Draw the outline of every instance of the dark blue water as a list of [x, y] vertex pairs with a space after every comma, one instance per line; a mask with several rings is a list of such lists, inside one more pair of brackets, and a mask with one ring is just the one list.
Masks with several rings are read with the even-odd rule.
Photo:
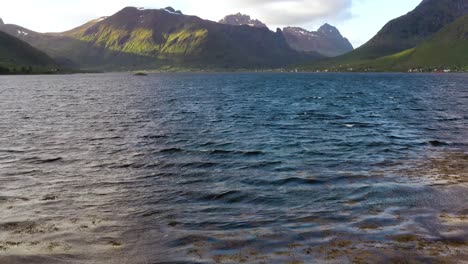
[[468, 259], [468, 75], [350, 74], [156, 74], [140, 78], [129, 74], [102, 74], [98, 75], [0, 77], [0, 263], [15, 263], [341, 263], [385, 261], [455, 262]]

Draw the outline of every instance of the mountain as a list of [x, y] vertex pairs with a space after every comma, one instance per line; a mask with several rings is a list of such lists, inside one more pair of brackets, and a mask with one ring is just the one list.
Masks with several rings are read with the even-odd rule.
[[[312, 70], [365, 71], [405, 71], [412, 67], [427, 69], [439, 67], [445, 64], [453, 67], [459, 64], [457, 59], [452, 59], [456, 57], [463, 58], [465, 53], [458, 54], [454, 51], [460, 52], [465, 49], [464, 42], [453, 34], [449, 34], [451, 27], [465, 21], [461, 18], [468, 15], [468, 0], [423, 0], [414, 10], [405, 15], [395, 19], [386, 24], [371, 40], [359, 48], [351, 52], [335, 58], [327, 59], [304, 66], [304, 69]], [[433, 47], [439, 47], [438, 51]]]
[[377, 68], [399, 70], [418, 69], [422, 69], [427, 71], [437, 69], [468, 70], [468, 15], [460, 18], [451, 24], [445, 27], [432, 37], [416, 47], [411, 49], [375, 60], [370, 66]]
[[415, 67], [423, 65], [427, 65], [433, 68], [451, 67], [468, 69], [468, 15], [460, 18], [453, 23], [439, 31], [435, 36], [418, 46], [408, 58], [408, 62]]
[[321, 69], [326, 68], [330, 70], [347, 71], [351, 69], [354, 71], [365, 71], [369, 70], [376, 71], [428, 71], [449, 69], [459, 71], [468, 71], [468, 15], [466, 15], [441, 29], [441, 30], [415, 47], [393, 54], [375, 59], [367, 60], [357, 60], [340, 64], [336, 62], [325, 61], [315, 65], [313, 69]]
[[[265, 28], [243, 27], [222, 24], [201, 19], [197, 17], [185, 15], [171, 8], [159, 9], [147, 9], [131, 7], [127, 7], [111, 16], [94, 20], [67, 32], [42, 34], [25, 29], [15, 25], [8, 25], [0, 26], [1, 30], [18, 37], [38, 48], [43, 50], [62, 64], [89, 69], [123, 70], [134, 69], [152, 69], [168, 67], [191, 68], [224, 68], [228, 69], [281, 67], [322, 57], [317, 54], [307, 55], [291, 49], [284, 38], [281, 31], [273, 32]], [[28, 34], [21, 34], [17, 32], [24, 32]]]
[[[48, 56], [44, 53], [34, 48], [25, 42], [10, 35], [0, 31], [0, 72], [6, 72], [12, 70], [13, 68], [19, 71], [23, 67], [23, 71], [31, 71], [31, 67], [34, 70], [40, 69], [42, 70], [56, 66], [55, 62]], [[24, 69], [29, 68], [28, 70]]]
[[59, 34], [53, 33], [39, 33], [22, 27], [17, 25], [9, 24], [0, 25], [0, 30], [9, 34], [28, 43], [32, 46], [46, 53], [56, 61], [61, 67], [70, 68], [76, 68], [96, 70], [106, 69], [113, 70], [123, 70], [128, 69], [135, 65], [139, 65], [143, 67], [151, 65], [153, 60], [139, 56], [111, 51], [107, 49], [94, 46], [88, 43]]
[[302, 28], [296, 27], [287, 27], [283, 29], [283, 34], [291, 47], [299, 51], [314, 51], [319, 53], [328, 57], [335, 57], [344, 54], [353, 50], [353, 47], [348, 39], [344, 38], [341, 34], [338, 29], [328, 24], [325, 24], [320, 27], [318, 31], [308, 31]]
[[264, 23], [256, 19], [252, 19], [250, 16], [239, 13], [231, 15], [228, 15], [218, 22], [222, 24], [234, 25], [239, 26], [244, 25], [261, 28], [269, 28]]
[[373, 59], [389, 55], [415, 47], [428, 39], [444, 27], [450, 24], [462, 16], [468, 15], [468, 0], [423, 0], [414, 10], [405, 15], [395, 19], [386, 24], [372, 39], [361, 47], [346, 55], [343, 59], [348, 61], [357, 60]]
[[201, 19], [194, 16], [181, 15], [164, 9], [139, 9], [132, 7], [127, 7], [112, 16], [61, 34], [85, 42], [97, 47], [102, 47], [114, 51], [144, 56], [181, 65], [212, 66], [224, 68], [267, 67], [277, 67], [294, 63], [306, 56], [290, 49], [280, 31], [275, 33], [263, 28], [231, 26]]
[[[311, 32], [299, 27], [287, 27], [282, 30], [283, 35], [291, 48], [297, 51], [304, 52], [316, 52], [327, 57], [335, 57], [344, 54], [353, 50], [353, 47], [349, 41], [341, 35], [338, 29], [328, 24], [324, 24], [318, 31]], [[233, 15], [229, 15], [220, 20], [219, 23], [237, 26], [247, 25], [248, 26], [262, 28], [268, 28], [264, 23], [256, 19], [252, 19], [250, 16], [239, 13]]]

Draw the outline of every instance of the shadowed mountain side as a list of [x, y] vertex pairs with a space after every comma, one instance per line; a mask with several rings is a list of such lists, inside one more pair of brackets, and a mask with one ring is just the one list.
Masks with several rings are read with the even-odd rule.
[[[344, 54], [353, 50], [353, 47], [348, 39], [344, 38], [336, 27], [334, 27], [326, 23], [320, 27], [318, 31], [309, 31], [305, 29], [297, 27], [287, 27], [283, 28], [282, 33], [286, 41], [292, 49], [301, 52], [319, 53], [320, 54], [327, 57], [335, 57]], [[252, 19], [250, 16], [239, 13], [238, 14], [228, 15], [218, 23], [239, 26], [247, 26], [261, 28], [268, 28], [264, 23], [256, 19]]]
[[308, 51], [306, 52], [314, 51], [329, 57], [335, 57], [344, 54], [353, 50], [353, 47], [347, 38], [343, 37], [337, 28], [328, 24], [325, 24], [320, 27], [318, 31], [308, 31], [302, 28], [294, 27], [287, 27], [283, 29], [283, 34], [291, 47], [299, 51]]
[[20, 70], [19, 67], [39, 67], [43, 68], [56, 67], [56, 63], [48, 56], [44, 53], [36, 49], [27, 43], [8, 34], [0, 31], [0, 67], [5, 69], [8, 68], [19, 68], [16, 70]]

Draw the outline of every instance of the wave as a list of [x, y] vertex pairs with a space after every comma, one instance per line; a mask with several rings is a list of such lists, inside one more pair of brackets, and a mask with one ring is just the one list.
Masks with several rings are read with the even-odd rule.
[[427, 144], [431, 145], [429, 146], [438, 147], [451, 145], [451, 143], [443, 141], [435, 140], [430, 140], [432, 141], [428, 141]]
[[235, 150], [227, 150], [219, 149], [209, 150], [209, 154], [217, 155], [220, 154], [237, 154], [245, 156], [257, 156], [266, 154], [262, 151], [258, 150], [249, 151]]
[[38, 157], [30, 157], [32, 158], [27, 158], [23, 160], [27, 162], [27, 163], [36, 164], [42, 164], [53, 163], [61, 161], [63, 161], [63, 158], [61, 157], [42, 158]]
[[244, 192], [236, 190], [229, 190], [231, 191], [227, 191], [219, 193], [213, 193], [205, 195], [200, 198], [200, 200], [205, 201], [221, 201], [228, 204], [237, 203], [243, 202], [248, 199], [251, 198], [250, 195]]
[[274, 180], [254, 179], [248, 179], [243, 181], [244, 183], [255, 186], [269, 186], [267, 185], [274, 186], [297, 185], [314, 185], [323, 184], [324, 182], [325, 181], [315, 179], [307, 178], [293, 177], [289, 177], [287, 178]]

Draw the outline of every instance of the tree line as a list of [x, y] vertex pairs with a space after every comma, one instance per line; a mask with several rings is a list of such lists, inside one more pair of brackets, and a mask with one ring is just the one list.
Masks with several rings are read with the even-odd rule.
[[33, 73], [33, 67], [29, 65], [30, 66], [23, 66], [17, 69], [16, 67], [10, 68], [2, 66], [0, 66], [0, 74], [29, 74]]

